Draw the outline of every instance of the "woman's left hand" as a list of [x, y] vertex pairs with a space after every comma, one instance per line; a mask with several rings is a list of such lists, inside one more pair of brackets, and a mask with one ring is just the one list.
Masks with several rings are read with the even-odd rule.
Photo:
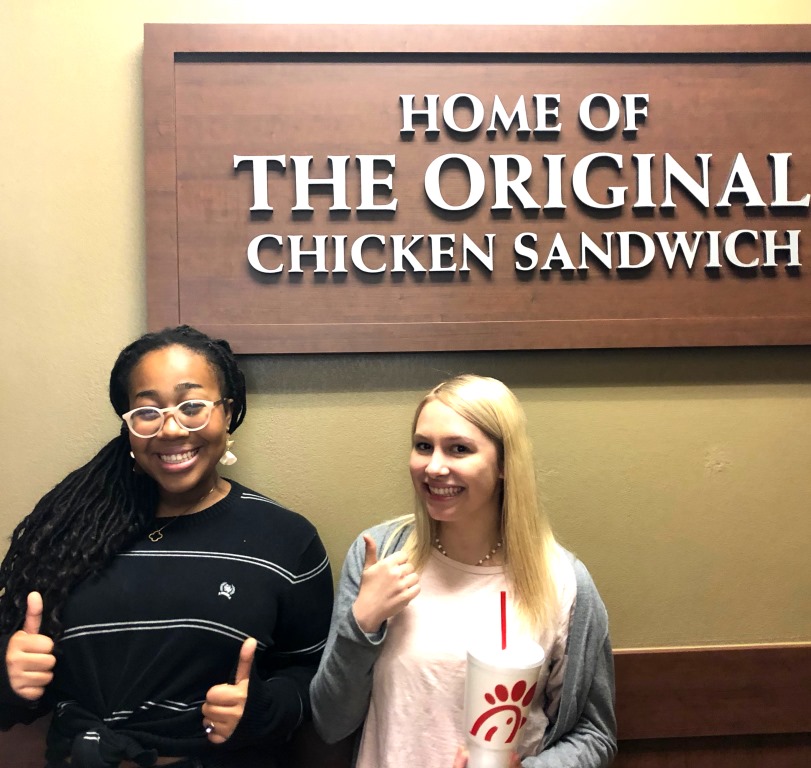
[[256, 651], [257, 641], [252, 638], [247, 638], [241, 648], [234, 684], [220, 684], [209, 689], [202, 707], [203, 723], [209, 741], [215, 744], [221, 744], [230, 738], [242, 718], [247, 698], [250, 673]]
[[[468, 753], [464, 746], [459, 746], [453, 764], [452, 768], [466, 768], [468, 763]], [[521, 768], [521, 763], [520, 758], [516, 753], [512, 753], [510, 759], [509, 768]]]

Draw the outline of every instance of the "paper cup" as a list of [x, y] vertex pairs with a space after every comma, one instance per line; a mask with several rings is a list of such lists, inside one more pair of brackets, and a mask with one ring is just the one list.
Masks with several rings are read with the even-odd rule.
[[473, 649], [468, 651], [466, 676], [464, 725], [469, 756], [468, 768], [508, 768], [511, 753], [517, 748], [520, 732], [525, 722], [529, 707], [534, 697], [541, 667], [544, 660], [544, 652], [541, 646], [530, 642], [523, 642], [504, 651]]

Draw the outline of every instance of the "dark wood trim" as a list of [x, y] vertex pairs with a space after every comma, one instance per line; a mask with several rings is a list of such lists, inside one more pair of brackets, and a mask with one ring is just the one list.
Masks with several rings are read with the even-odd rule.
[[[615, 768], [804, 768], [811, 763], [811, 644], [646, 650], [631, 649], [615, 651], [617, 710], [620, 746]], [[27, 727], [18, 726], [0, 735], [0, 768], [41, 768], [44, 749], [45, 718]], [[299, 755], [319, 755], [320, 765], [340, 768], [346, 756], [345, 744], [331, 752], [312, 734], [303, 734], [298, 747]], [[304, 768], [312, 768], [310, 758], [304, 757]]]
[[341, 53], [471, 53], [471, 41], [475, 41], [475, 52], [496, 53], [610, 54], [691, 53], [811, 53], [811, 25], [696, 25], [674, 30], [673, 26], [649, 25], [583, 26], [561, 25], [531, 27], [514, 25], [497, 25], [484, 28], [477, 25], [282, 25], [152, 24], [144, 24], [145, 47], [154, 45], [163, 52], [173, 49], [190, 53], [336, 52]]
[[613, 768], [807, 768], [811, 762], [811, 733], [755, 736], [720, 737], [689, 739], [662, 739], [635, 741], [622, 741]]
[[378, 352], [383, 347], [401, 352], [440, 351], [473, 351], [487, 349], [511, 350], [577, 348], [601, 349], [605, 348], [737, 346], [751, 346], [755, 337], [760, 345], [796, 345], [799, 335], [811, 345], [811, 317], [715, 318], [511, 321], [489, 322], [441, 322], [442, 334], [437, 333], [437, 323], [337, 323], [281, 325], [220, 324], [202, 321], [194, 325], [211, 336], [227, 338], [237, 352], [292, 353], [314, 354], [341, 351], [349, 347], [355, 353]]
[[146, 273], [148, 304], [148, 326], [154, 328], [177, 325], [179, 321], [179, 296], [177, 202], [174, 83], [175, 51], [171, 40], [160, 34], [145, 34], [143, 62], [144, 123], [145, 182], [146, 196]]
[[0, 768], [43, 768], [44, 763], [45, 743], [46, 732], [50, 721], [50, 716], [46, 716], [27, 726], [14, 726], [10, 731], [0, 732]]
[[615, 652], [617, 688], [617, 713], [619, 736], [621, 740], [664, 739], [743, 735], [811, 733], [811, 644], [672, 650], [624, 650]]

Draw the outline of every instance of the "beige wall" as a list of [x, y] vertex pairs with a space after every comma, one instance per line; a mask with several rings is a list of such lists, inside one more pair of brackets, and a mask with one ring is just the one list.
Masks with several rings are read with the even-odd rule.
[[[664, 646], [811, 640], [811, 572], [805, 550], [811, 541], [811, 349], [660, 350], [270, 357], [245, 359], [251, 395], [249, 418], [237, 434], [235, 477], [302, 512], [317, 523], [337, 569], [354, 534], [371, 523], [411, 509], [406, 464], [409, 420], [420, 393], [449, 373], [467, 370], [499, 376], [516, 389], [529, 410], [548, 509], [561, 539], [588, 563], [607, 602], [617, 647]], [[140, 61], [143, 22], [448, 23], [461, 19], [474, 23], [811, 23], [808, 1], [714, 3], [688, 0], [665, 10], [646, 2], [568, 2], [556, 11], [523, 11], [521, 2], [475, 11], [469, 3], [411, 2], [393, 10], [376, 3], [304, 3], [299, 10], [253, 11], [276, 3], [147, 0], [129, 4], [100, 0], [0, 0], [0, 305], [5, 317], [0, 375], [0, 464], [7, 473], [0, 498], [0, 533], [5, 537], [43, 492], [90, 455], [118, 429], [104, 392], [109, 368], [119, 348], [145, 329], [143, 198]]]

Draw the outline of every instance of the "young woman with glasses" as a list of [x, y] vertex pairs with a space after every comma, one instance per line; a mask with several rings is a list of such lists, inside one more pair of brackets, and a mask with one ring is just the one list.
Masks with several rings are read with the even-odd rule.
[[109, 398], [122, 423], [120, 434], [42, 498], [14, 532], [0, 571], [0, 646], [6, 663], [0, 667], [0, 728], [31, 721], [52, 709], [46, 754], [49, 768], [95, 768], [170, 765], [176, 768], [274, 766], [292, 732], [309, 714], [308, 688], [325, 642], [332, 602], [332, 580], [327, 556], [315, 528], [304, 518], [219, 473], [219, 465], [234, 463], [229, 440], [246, 413], [245, 380], [228, 343], [183, 326], [143, 336], [122, 350], [110, 374]]
[[[413, 422], [409, 467], [417, 502], [417, 513], [368, 529], [352, 545], [342, 569], [327, 646], [311, 690], [315, 727], [328, 743], [359, 733], [357, 768], [462, 768], [468, 763], [462, 744], [466, 651], [473, 646], [501, 649], [500, 594], [507, 594], [508, 649], [526, 638], [543, 646], [546, 656], [523, 730], [518, 736], [511, 766], [534, 768], [605, 768], [616, 752], [612, 655], [605, 608], [585, 566], [557, 543], [537, 499], [533, 457], [523, 409], [507, 386], [492, 378], [464, 374], [436, 386], [419, 404]], [[507, 701], [509, 692], [496, 688], [491, 704]]]

